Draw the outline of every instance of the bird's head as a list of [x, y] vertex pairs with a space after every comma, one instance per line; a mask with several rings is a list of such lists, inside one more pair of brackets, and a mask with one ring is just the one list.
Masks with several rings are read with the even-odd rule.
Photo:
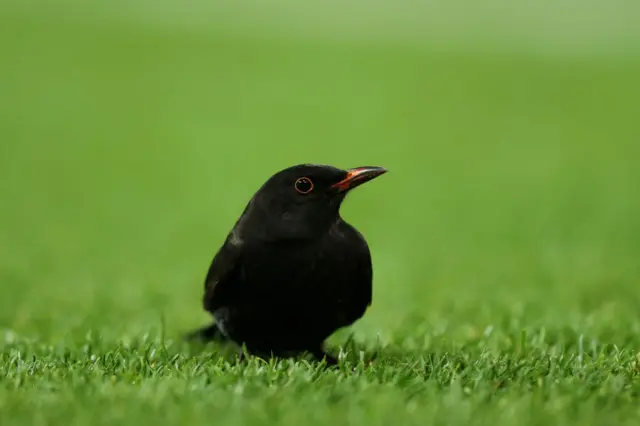
[[344, 170], [332, 166], [307, 164], [301, 164], [281, 170], [268, 179], [251, 199], [236, 227], [236, 232], [240, 232], [242, 238], [248, 238], [250, 234], [263, 239], [307, 238], [323, 233], [338, 219], [340, 206], [349, 191], [385, 173], [386, 169], [382, 167], [368, 166]]

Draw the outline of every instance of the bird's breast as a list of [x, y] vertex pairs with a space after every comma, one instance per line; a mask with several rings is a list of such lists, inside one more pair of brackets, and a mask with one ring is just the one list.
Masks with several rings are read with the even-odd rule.
[[244, 274], [245, 278], [265, 288], [278, 289], [287, 289], [291, 291], [295, 291], [304, 289], [336, 287], [347, 285], [358, 272], [359, 265], [366, 264], [369, 254], [366, 244], [361, 239], [350, 237], [346, 232], [331, 232], [321, 238], [311, 240], [289, 241], [274, 242], [255, 250], [257, 252], [248, 256], [250, 260], [245, 266]]

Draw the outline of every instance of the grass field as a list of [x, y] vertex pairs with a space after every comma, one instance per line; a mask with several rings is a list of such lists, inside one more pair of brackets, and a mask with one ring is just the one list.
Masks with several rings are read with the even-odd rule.
[[[339, 14], [304, 9], [291, 2], [279, 12], [227, 2], [154, 3], [142, 0], [88, 5], [7, 2], [0, 6], [0, 425], [268, 424], [295, 425], [637, 425], [640, 419], [640, 57], [640, 8], [631, 2], [585, 2], [575, 14], [566, 0], [562, 9], [529, 10], [493, 0], [489, 12], [473, 6], [464, 15], [452, 6], [436, 15], [404, 6], [385, 13], [383, 3], [376, 3], [375, 16], [357, 20], [366, 3], [354, 0]], [[181, 334], [208, 321], [199, 304], [205, 274], [211, 258], [250, 196], [270, 173], [300, 161], [346, 166], [385, 165], [391, 172], [349, 196], [342, 213], [368, 237], [374, 262], [374, 304], [360, 323], [331, 337], [330, 346], [345, 356], [339, 371], [325, 371], [305, 361], [236, 363], [217, 347], [189, 347], [180, 340]]]

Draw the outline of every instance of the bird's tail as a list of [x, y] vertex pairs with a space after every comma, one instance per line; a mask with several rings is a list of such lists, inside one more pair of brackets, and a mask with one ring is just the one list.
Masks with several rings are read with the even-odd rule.
[[223, 342], [229, 340], [220, 330], [214, 322], [213, 324], [199, 328], [187, 334], [185, 337], [186, 340], [190, 341], [211, 342], [209, 341]]

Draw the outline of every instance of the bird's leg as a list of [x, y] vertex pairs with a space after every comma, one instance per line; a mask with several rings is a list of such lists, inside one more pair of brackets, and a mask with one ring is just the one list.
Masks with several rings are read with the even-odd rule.
[[228, 340], [220, 330], [215, 323], [211, 324], [211, 325], [200, 328], [189, 333], [185, 336], [186, 340], [191, 341], [199, 341], [204, 342], [215, 341], [219, 342]]
[[245, 352], [241, 351], [240, 351], [236, 353], [237, 357], [237, 362], [241, 364], [247, 363], [249, 360]]
[[310, 351], [311, 355], [319, 361], [325, 360], [326, 364], [329, 366], [334, 366], [338, 364], [338, 359], [327, 353], [321, 348], [323, 347], [319, 347], [315, 349]]

